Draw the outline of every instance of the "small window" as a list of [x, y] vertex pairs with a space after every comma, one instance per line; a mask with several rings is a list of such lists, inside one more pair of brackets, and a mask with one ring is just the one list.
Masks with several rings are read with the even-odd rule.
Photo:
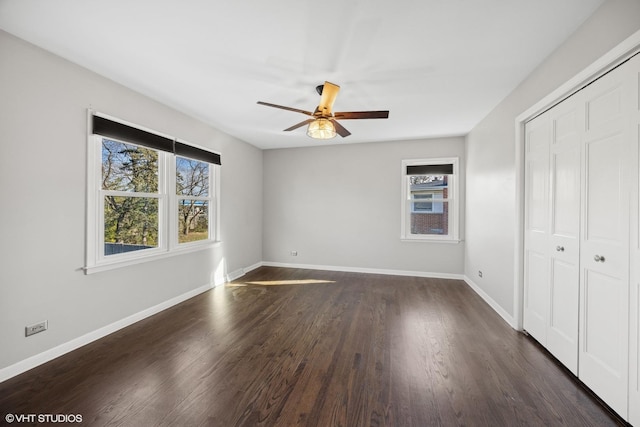
[[408, 160], [402, 161], [402, 192], [403, 196], [401, 234], [402, 239], [411, 240], [441, 240], [458, 241], [458, 225], [457, 178], [458, 158], [445, 158], [443, 159]]

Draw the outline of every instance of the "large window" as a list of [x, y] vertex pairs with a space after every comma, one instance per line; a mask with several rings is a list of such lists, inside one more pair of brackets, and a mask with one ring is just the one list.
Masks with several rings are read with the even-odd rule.
[[87, 255], [85, 272], [89, 273], [131, 264], [154, 258], [168, 256], [174, 253], [205, 248], [215, 243], [218, 206], [216, 196], [220, 159], [220, 155], [99, 115], [91, 115], [92, 133], [89, 137], [88, 152], [88, 184]]
[[457, 184], [458, 158], [440, 158], [436, 159], [404, 160], [402, 164], [402, 213], [401, 236], [402, 240], [423, 240], [458, 241], [458, 213], [459, 205], [457, 199], [458, 188]]
[[161, 195], [158, 190], [159, 167], [158, 162], [158, 151], [108, 139], [102, 137], [101, 148], [101, 211], [101, 222], [103, 226], [104, 252], [105, 256], [157, 247], [159, 242], [159, 208]]

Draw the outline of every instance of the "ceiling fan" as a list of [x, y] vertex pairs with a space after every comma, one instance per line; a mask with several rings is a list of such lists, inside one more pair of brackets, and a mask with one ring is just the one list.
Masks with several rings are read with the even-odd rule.
[[320, 139], [327, 139], [335, 137], [336, 133], [345, 138], [352, 134], [336, 120], [365, 119], [387, 119], [389, 115], [389, 110], [379, 111], [337, 112], [333, 113], [332, 108], [340, 88], [338, 85], [325, 81], [325, 83], [316, 87], [316, 90], [321, 96], [320, 102], [313, 113], [308, 111], [279, 105], [260, 101], [257, 102], [258, 104], [300, 113], [312, 117], [283, 130], [286, 131], [291, 131], [308, 124], [307, 135], [313, 138]]

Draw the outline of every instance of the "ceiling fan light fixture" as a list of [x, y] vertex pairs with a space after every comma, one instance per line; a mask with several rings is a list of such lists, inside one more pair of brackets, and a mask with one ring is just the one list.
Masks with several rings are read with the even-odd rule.
[[333, 113], [332, 109], [340, 88], [338, 85], [325, 81], [325, 83], [316, 87], [317, 92], [321, 95], [320, 102], [313, 112], [266, 102], [258, 101], [258, 104], [289, 111], [297, 112], [308, 116], [307, 119], [292, 126], [284, 130], [285, 132], [292, 131], [307, 125], [307, 135], [312, 138], [321, 140], [334, 138], [337, 134], [344, 138], [352, 134], [338, 121], [345, 119], [353, 120], [356, 119], [387, 119], [389, 115], [389, 110], [371, 111], [352, 111]]
[[336, 130], [334, 125], [332, 121], [328, 119], [324, 118], [318, 118], [310, 123], [308, 126], [307, 133], [308, 136], [315, 139], [330, 139], [336, 137]]

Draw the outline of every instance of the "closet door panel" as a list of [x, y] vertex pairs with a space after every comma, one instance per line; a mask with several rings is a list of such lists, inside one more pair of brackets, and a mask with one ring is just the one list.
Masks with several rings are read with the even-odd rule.
[[629, 130], [624, 111], [628, 112], [629, 92], [623, 69], [616, 69], [584, 89], [586, 120], [583, 141], [583, 183], [582, 234], [580, 243], [581, 297], [579, 378], [618, 413], [627, 417], [629, 302], [629, 159]]
[[525, 282], [527, 283], [525, 295], [525, 311], [524, 326], [526, 331], [544, 346], [546, 346], [546, 337], [547, 321], [549, 306], [548, 257], [543, 253], [530, 250], [526, 252], [525, 265]]
[[[603, 245], [609, 245], [620, 246], [624, 237], [625, 224], [619, 222], [619, 212], [617, 208], [621, 206], [624, 196], [622, 182], [624, 178], [624, 143], [622, 135], [618, 134], [588, 142], [585, 151], [587, 168], [586, 179], [586, 194], [585, 239], [588, 243]], [[609, 265], [605, 262], [601, 264], [603, 268]]]
[[551, 303], [548, 338], [548, 350], [577, 376], [577, 362], [578, 344], [577, 340], [578, 330], [578, 298], [576, 274], [576, 265], [572, 263], [567, 263], [560, 260], [554, 259], [551, 268], [552, 272], [551, 293]]
[[551, 265], [550, 276], [550, 308], [547, 335], [547, 349], [577, 376], [578, 366], [579, 279], [580, 194], [580, 173], [581, 161], [580, 132], [583, 127], [584, 115], [581, 111], [581, 94], [576, 94], [549, 111], [552, 125], [552, 139], [550, 149], [550, 229], [549, 251]]
[[579, 236], [580, 200], [580, 152], [577, 138], [572, 140], [576, 143], [562, 151], [557, 150], [552, 153], [552, 192], [553, 196], [552, 205], [552, 234], [559, 237], [568, 238], [577, 244], [577, 240]]
[[549, 258], [548, 253], [549, 231], [549, 146], [551, 135], [548, 115], [542, 115], [526, 124], [525, 148], [526, 152], [525, 175], [525, 232], [524, 279], [525, 283], [524, 304], [524, 329], [544, 346], [546, 346], [549, 308]]
[[617, 378], [621, 378], [624, 373], [624, 363], [623, 350], [626, 350], [625, 338], [614, 331], [620, 324], [620, 316], [610, 311], [610, 307], [620, 306], [626, 299], [623, 291], [625, 287], [620, 279], [592, 270], [587, 270], [584, 279], [585, 299], [585, 330], [583, 346], [591, 362], [597, 363], [599, 369], [607, 370], [607, 374], [613, 375]]

